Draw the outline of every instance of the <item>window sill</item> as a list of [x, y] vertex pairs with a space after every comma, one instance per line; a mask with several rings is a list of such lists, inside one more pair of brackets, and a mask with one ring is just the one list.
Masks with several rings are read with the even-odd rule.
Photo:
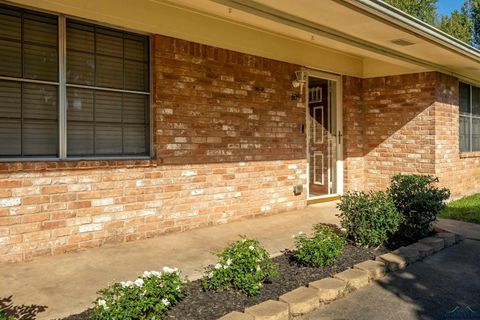
[[473, 152], [461, 152], [460, 154], [460, 158], [480, 158], [480, 151], [477, 151]]
[[0, 173], [5, 173], [27, 171], [45, 171], [68, 170], [80, 170], [106, 168], [125, 168], [148, 167], [156, 167], [161, 162], [157, 159], [153, 159], [148, 157], [135, 158], [96, 158], [88, 159], [83, 158], [63, 160], [57, 158], [41, 159], [3, 159], [0, 165]]

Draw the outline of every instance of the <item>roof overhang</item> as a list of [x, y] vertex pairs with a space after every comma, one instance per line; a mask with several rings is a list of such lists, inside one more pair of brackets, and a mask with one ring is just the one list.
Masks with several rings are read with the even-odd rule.
[[370, 77], [437, 70], [473, 83], [480, 83], [480, 56], [479, 51], [377, 0], [165, 0], [55, 0], [11, 0], [7, 2], [91, 20], [127, 29], [165, 35], [293, 63], [334, 73], [351, 75], [359, 77]]

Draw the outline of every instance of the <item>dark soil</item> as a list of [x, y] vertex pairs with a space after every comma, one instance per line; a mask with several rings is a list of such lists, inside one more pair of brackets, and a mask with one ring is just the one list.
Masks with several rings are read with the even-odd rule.
[[[238, 291], [230, 290], [221, 292], [203, 291], [200, 280], [194, 281], [187, 286], [186, 293], [186, 297], [167, 314], [166, 319], [187, 320], [205, 320], [216, 319], [232, 311], [242, 311], [247, 307], [251, 306], [270, 299], [276, 300], [279, 296], [300, 286], [304, 286], [311, 282], [324, 278], [345, 270], [351, 267], [355, 264], [373, 258], [386, 252], [385, 248], [373, 249], [368, 249], [355, 247], [351, 245], [347, 245], [344, 249], [341, 256], [337, 260], [334, 265], [321, 268], [309, 267], [301, 265], [294, 261], [291, 252], [284, 252], [286, 253], [272, 260], [279, 265], [279, 276], [264, 284], [264, 287], [258, 296], [249, 297]], [[88, 309], [81, 314], [69, 316], [63, 320], [81, 320], [88, 319]]]

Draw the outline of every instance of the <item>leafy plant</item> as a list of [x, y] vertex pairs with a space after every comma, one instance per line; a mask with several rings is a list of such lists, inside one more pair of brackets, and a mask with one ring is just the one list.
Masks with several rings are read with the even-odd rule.
[[403, 215], [402, 222], [397, 233], [397, 237], [411, 241], [415, 241], [426, 236], [432, 231], [433, 223], [436, 219], [437, 214], [445, 207], [445, 202], [450, 196], [450, 192], [447, 188], [438, 189], [434, 184], [438, 182], [438, 178], [427, 175], [397, 175], [392, 178], [390, 187], [388, 191], [391, 196], [398, 211]]
[[93, 310], [90, 314], [90, 319], [95, 320], [120, 319], [131, 320], [137, 319], [146, 320], [153, 320], [162, 319], [163, 315], [184, 296], [183, 289], [186, 279], [181, 279], [179, 272], [176, 268], [164, 267], [163, 272], [153, 271], [146, 271], [134, 281], [129, 281], [116, 283], [109, 287], [98, 292], [99, 296], [94, 302], [95, 306]]
[[314, 233], [310, 236], [300, 232], [298, 235], [294, 236], [296, 249], [293, 257], [298, 261], [309, 266], [320, 267], [327, 265], [332, 264], [341, 253], [346, 242], [344, 237], [335, 233], [330, 227], [319, 225], [314, 228]]
[[222, 251], [214, 253], [219, 259], [215, 265], [208, 266], [205, 270], [203, 278], [203, 287], [207, 290], [224, 290], [232, 288], [239, 290], [250, 296], [257, 295], [260, 291], [264, 282], [273, 277], [277, 276], [277, 265], [272, 262], [266, 250], [260, 245], [258, 241], [242, 237], [241, 239], [232, 243]]
[[0, 312], [0, 320], [15, 320], [14, 316], [12, 315], [8, 315], [4, 314], [4, 313], [1, 309]]
[[347, 238], [357, 245], [367, 247], [377, 246], [387, 241], [389, 237], [397, 231], [401, 221], [401, 215], [396, 208], [392, 198], [385, 192], [366, 193], [362, 192], [351, 192], [343, 196], [337, 207], [340, 211], [341, 226], [346, 230]]

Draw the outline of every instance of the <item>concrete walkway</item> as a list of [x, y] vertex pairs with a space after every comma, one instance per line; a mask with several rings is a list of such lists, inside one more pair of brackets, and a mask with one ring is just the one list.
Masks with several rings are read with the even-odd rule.
[[480, 240], [480, 224], [470, 223], [456, 220], [448, 219], [438, 219], [436, 226], [444, 230], [458, 234], [462, 234], [465, 238], [475, 240]]
[[[463, 243], [453, 246], [409, 266], [404, 271], [392, 273], [384, 278], [322, 308], [303, 318], [303, 320], [324, 320], [328, 319], [361, 320], [382, 320], [397, 319], [401, 320], [434, 319], [452, 320], [457, 319], [480, 319], [480, 266], [478, 262], [480, 255], [480, 241], [471, 239], [480, 237], [479, 225], [466, 224], [463, 222], [459, 223], [453, 221], [447, 222], [440, 221], [441, 226], [448, 230], [457, 230], [467, 238]], [[466, 228], [460, 229], [461, 225]], [[472, 231], [477, 229], [477, 233]]]
[[291, 235], [303, 231], [309, 231], [313, 225], [319, 222], [339, 224], [334, 203], [310, 206], [302, 210], [228, 224], [193, 230], [188, 232], [168, 235], [146, 240], [107, 246], [76, 253], [40, 258], [30, 262], [0, 265], [0, 307], [10, 308], [28, 316], [20, 319], [55, 319], [81, 312], [90, 306], [96, 295], [96, 291], [113, 282], [133, 279], [145, 270], [160, 270], [164, 265], [177, 267], [191, 279], [197, 279], [201, 274], [202, 268], [216, 261], [210, 251], [222, 248], [240, 235], [246, 235], [259, 240], [272, 255], [278, 255], [283, 250], [293, 246]]

